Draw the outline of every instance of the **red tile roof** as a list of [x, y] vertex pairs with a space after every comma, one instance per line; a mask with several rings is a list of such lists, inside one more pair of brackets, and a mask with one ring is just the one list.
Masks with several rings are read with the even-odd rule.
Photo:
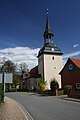
[[33, 68], [32, 68], [29, 73], [28, 78], [37, 78], [42, 76], [38, 73], [38, 66], [37, 66]]
[[35, 67], [30, 70], [30, 76], [32, 77], [36, 77], [38, 74], [38, 66]]
[[80, 59], [70, 58], [70, 59], [76, 66], [80, 68]]
[[69, 61], [72, 61], [79, 69], [80, 67], [80, 59], [70, 58], [69, 57], [66, 63], [62, 69], [59, 73], [59, 74], [63, 74], [62, 73], [65, 68], [65, 67]]

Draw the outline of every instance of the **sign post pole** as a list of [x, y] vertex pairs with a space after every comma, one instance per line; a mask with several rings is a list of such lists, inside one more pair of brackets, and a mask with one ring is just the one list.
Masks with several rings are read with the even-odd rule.
[[4, 102], [4, 73], [3, 71], [2, 80], [2, 102]]

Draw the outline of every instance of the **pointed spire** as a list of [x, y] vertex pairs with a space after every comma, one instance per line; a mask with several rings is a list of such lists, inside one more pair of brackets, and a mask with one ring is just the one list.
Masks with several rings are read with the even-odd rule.
[[49, 13], [47, 8], [47, 12], [46, 23], [46, 27], [45, 31], [50, 32], [50, 27], [48, 15]]
[[49, 20], [48, 14], [49, 14], [48, 10], [47, 8], [47, 13], [46, 22], [46, 26], [44, 34], [44, 37], [48, 38], [52, 38], [50, 37], [53, 36], [53, 33], [51, 32]]

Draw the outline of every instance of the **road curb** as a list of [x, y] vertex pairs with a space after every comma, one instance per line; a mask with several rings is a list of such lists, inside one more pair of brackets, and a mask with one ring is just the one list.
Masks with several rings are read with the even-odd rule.
[[80, 102], [80, 100], [79, 99], [69, 98], [63, 98], [63, 100], [73, 101], [76, 102]]
[[26, 118], [26, 120], [34, 120], [34, 119], [30, 113], [29, 114], [28, 110], [25, 109], [18, 101], [14, 100], [17, 104], [23, 113]]
[[32, 116], [28, 111], [28, 110], [25, 109], [18, 101], [6, 96], [6, 98], [8, 98], [15, 102], [15, 103], [19, 108], [26, 120], [34, 120], [34, 118]]
[[23, 109], [22, 109], [17, 101], [9, 97], [5, 96], [5, 97], [10, 99], [15, 102], [15, 103], [19, 108], [26, 120], [29, 120]]

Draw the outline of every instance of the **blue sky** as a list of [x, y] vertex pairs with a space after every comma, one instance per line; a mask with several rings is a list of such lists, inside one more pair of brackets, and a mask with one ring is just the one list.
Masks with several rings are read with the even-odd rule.
[[[64, 54], [63, 58], [73, 57], [78, 58], [80, 59], [80, 0], [0, 0], [0, 56], [5, 57], [11, 57], [8, 55], [12, 55], [9, 50], [11, 49], [8, 48], [19, 48], [19, 52], [20, 50], [20, 48], [27, 48], [35, 50], [37, 49], [38, 51], [43, 45], [44, 41], [43, 37], [43, 33], [45, 29], [46, 14], [46, 10], [48, 7], [49, 11], [49, 19], [51, 27], [52, 32], [54, 33], [54, 37], [53, 41], [57, 46], [61, 48], [61, 49]], [[8, 50], [5, 54], [5, 49], [6, 49]], [[16, 49], [15, 52], [17, 52]]]

